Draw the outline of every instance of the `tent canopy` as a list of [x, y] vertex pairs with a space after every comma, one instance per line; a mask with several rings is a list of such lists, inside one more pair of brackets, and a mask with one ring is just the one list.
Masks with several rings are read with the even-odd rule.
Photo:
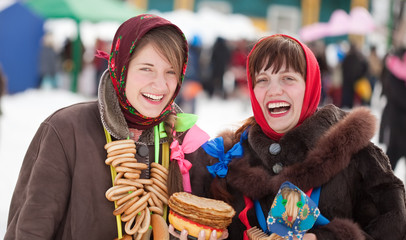
[[[138, 10], [124, 2], [117, 0], [28, 0], [25, 4], [36, 13], [46, 19], [65, 18], [70, 18], [74, 20], [79, 24], [82, 21], [100, 22], [105, 21], [117, 21], [122, 22], [130, 18], [143, 13], [139, 10]], [[80, 32], [78, 29], [78, 36], [73, 45], [73, 60], [74, 64], [73, 69], [73, 79], [71, 86], [71, 90], [76, 93], [77, 89], [79, 70], [82, 62]]]
[[127, 19], [142, 13], [142, 11], [138, 10], [134, 7], [124, 2], [117, 0], [28, 0], [25, 4], [35, 12], [47, 19], [48, 18], [71, 18], [78, 22], [83, 21], [99, 22], [104, 21], [117, 21], [121, 22], [127, 20]]
[[25, 6], [18, 2], [17, 2], [0, 12], [0, 64], [2, 67], [7, 79], [7, 93], [12, 94], [24, 91], [30, 88], [37, 88], [39, 83], [38, 59], [43, 31], [43, 19], [34, 14]]

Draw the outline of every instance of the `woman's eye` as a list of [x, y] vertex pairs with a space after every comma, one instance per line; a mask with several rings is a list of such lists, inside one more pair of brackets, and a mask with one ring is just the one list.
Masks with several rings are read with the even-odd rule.
[[171, 70], [171, 71], [166, 72], [169, 74], [173, 74], [176, 75], [176, 72]]
[[151, 69], [149, 68], [142, 68], [139, 70], [146, 71], [151, 71]]
[[264, 78], [258, 78], [256, 81], [256, 83], [264, 82], [268, 81]]

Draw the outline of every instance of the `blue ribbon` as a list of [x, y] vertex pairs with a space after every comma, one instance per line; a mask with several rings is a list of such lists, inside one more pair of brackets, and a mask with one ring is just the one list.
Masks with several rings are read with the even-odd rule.
[[[321, 190], [321, 186], [319, 187], [315, 188], [314, 187], [310, 197], [315, 203], [317, 207], [318, 206]], [[315, 226], [322, 226], [328, 224], [330, 221], [321, 214], [320, 214], [315, 223]]]
[[233, 146], [227, 153], [224, 153], [224, 141], [222, 137], [219, 137], [211, 140], [202, 145], [202, 148], [211, 156], [219, 159], [219, 162], [207, 167], [208, 170], [213, 177], [217, 176], [223, 179], [227, 175], [228, 169], [228, 165], [233, 158], [242, 157], [244, 152], [242, 145], [241, 145], [243, 140], [247, 139], [248, 133], [246, 130], [241, 136], [240, 141]]

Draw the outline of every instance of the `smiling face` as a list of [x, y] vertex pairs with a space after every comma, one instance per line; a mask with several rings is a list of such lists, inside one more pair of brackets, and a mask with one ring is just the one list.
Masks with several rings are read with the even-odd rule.
[[144, 116], [154, 118], [159, 116], [172, 98], [178, 84], [178, 76], [173, 67], [166, 58], [165, 58], [156, 50], [152, 44], [148, 43], [140, 49], [136, 51], [129, 64], [127, 75], [127, 79], [125, 91], [127, 99], [130, 103], [138, 112]]
[[255, 75], [254, 84], [254, 94], [261, 108], [266, 121], [273, 130], [278, 133], [285, 133], [295, 127], [298, 123], [300, 117], [306, 86], [303, 76], [298, 72], [287, 69], [285, 65], [281, 65], [279, 71], [275, 72], [273, 66], [267, 69], [263, 68]]

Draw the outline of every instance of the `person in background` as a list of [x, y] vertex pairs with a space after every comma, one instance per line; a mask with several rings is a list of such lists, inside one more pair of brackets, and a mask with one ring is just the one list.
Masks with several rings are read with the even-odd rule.
[[341, 107], [347, 109], [353, 108], [355, 101], [356, 96], [354, 88], [356, 81], [363, 77], [367, 77], [368, 66], [367, 61], [364, 55], [359, 51], [357, 47], [354, 43], [350, 43], [350, 48], [348, 52], [344, 58], [341, 65], [342, 73], [342, 90]]
[[[129, 19], [120, 25], [114, 37], [110, 54], [99, 52], [99, 56], [109, 59], [108, 66], [100, 81], [97, 101], [79, 103], [56, 111], [41, 124], [26, 153], [15, 188], [11, 202], [5, 239], [29, 239], [33, 240], [54, 239], [132, 239], [156, 231], [162, 231], [169, 236], [165, 218], [167, 214], [163, 206], [168, 196], [153, 191], [157, 186], [160, 193], [166, 189], [168, 195], [176, 191], [191, 191], [186, 159], [192, 161], [201, 144], [208, 140], [210, 136], [195, 125], [196, 115], [183, 113], [174, 100], [181, 88], [188, 56], [188, 47], [183, 33], [177, 26], [162, 18], [151, 14], [143, 14]], [[164, 223], [159, 228], [149, 229], [150, 223]], [[132, 225], [136, 222], [140, 226], [142, 220], [142, 228], [138, 229]]]
[[[386, 152], [390, 160], [392, 169], [395, 169], [400, 158], [406, 157], [406, 103], [405, 99], [406, 93], [406, 76], [405, 72], [406, 66], [406, 47], [400, 47], [387, 55], [384, 60], [385, 64], [383, 70], [382, 77], [382, 81], [385, 85], [385, 94], [387, 101], [381, 116], [383, 120], [381, 124], [382, 137], [383, 139], [385, 134], [389, 134], [388, 141], [383, 143], [387, 144]], [[388, 133], [384, 132], [388, 131]]]
[[[252, 49], [247, 60], [247, 76], [253, 113], [237, 131], [227, 130], [218, 137], [202, 145], [208, 156], [200, 158], [207, 164], [207, 169], [195, 166], [191, 167], [191, 176], [211, 174], [213, 181], [206, 179], [206, 186], [199, 186], [199, 189], [211, 189], [202, 195], [226, 201], [234, 207], [236, 213], [228, 230], [230, 239], [249, 239], [248, 232], [255, 227], [272, 239], [283, 239], [270, 230], [274, 217], [269, 213], [279, 189], [285, 182], [289, 182], [305, 193], [317, 204], [316, 221], [306, 233], [299, 236], [304, 240], [315, 239], [385, 239], [400, 240], [406, 238], [406, 229], [405, 188], [401, 180], [394, 175], [387, 156], [371, 140], [375, 133], [376, 119], [367, 107], [357, 107], [348, 113], [331, 104], [318, 108], [321, 94], [321, 82], [319, 66], [314, 55], [308, 47], [293, 37], [277, 34], [260, 39]], [[307, 213], [312, 207], [296, 218], [285, 214], [281, 224], [300, 227], [301, 221], [308, 217]], [[302, 209], [304, 201], [296, 205]]]
[[211, 75], [210, 73], [209, 79], [206, 79], [206, 87], [209, 97], [211, 98], [216, 95], [224, 99], [226, 98], [226, 95], [223, 84], [223, 78], [228, 66], [230, 62], [230, 50], [226, 40], [222, 37], [217, 37], [217, 38], [212, 48], [210, 67]]
[[39, 66], [40, 77], [40, 81], [38, 87], [53, 88], [55, 89], [58, 88], [58, 82], [57, 75], [59, 63], [59, 57], [56, 51], [55, 52], [52, 35], [48, 34], [44, 35], [42, 43], [43, 43], [40, 53]]
[[377, 54], [377, 50], [375, 45], [371, 45], [373, 46], [370, 46], [370, 52], [368, 58], [368, 78], [370, 82], [372, 90], [373, 91], [375, 84], [379, 79], [380, 76], [382, 72], [382, 60]]
[[[96, 89], [95, 93], [97, 96], [97, 89], [102, 75], [107, 68], [108, 66], [108, 62], [101, 58], [95, 57], [94, 56], [93, 63], [94, 67], [96, 71], [96, 75], [95, 82]], [[99, 38], [97, 38], [95, 44], [95, 48], [97, 50], [95, 51], [100, 50], [107, 52], [110, 44], [108, 44], [108, 42], [103, 40]]]
[[235, 42], [234, 47], [231, 54], [230, 68], [234, 76], [234, 95], [241, 98], [242, 97], [248, 96], [246, 76], [246, 61], [248, 53], [248, 41], [245, 39], [240, 39]]
[[192, 39], [189, 44], [189, 53], [188, 66], [185, 75], [185, 84], [176, 100], [176, 102], [183, 110], [188, 109], [190, 113], [196, 113], [196, 98], [199, 93], [203, 90], [202, 84], [201, 63], [200, 59], [202, 50], [202, 41], [200, 35], [194, 35]]

